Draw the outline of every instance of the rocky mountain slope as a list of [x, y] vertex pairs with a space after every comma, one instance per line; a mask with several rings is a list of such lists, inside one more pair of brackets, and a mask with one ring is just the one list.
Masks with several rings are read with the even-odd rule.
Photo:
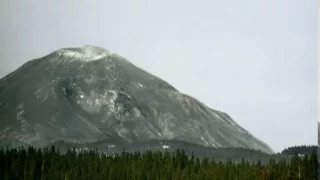
[[194, 98], [181, 93], [171, 85], [137, 67], [122, 57], [103, 48], [91, 46], [76, 47], [60, 49], [46, 56], [28, 62], [18, 69], [0, 80], [0, 138], [6, 141], [10, 140], [39, 147], [45, 146], [56, 141], [63, 141], [73, 143], [84, 143], [100, 141], [104, 141], [109, 143], [122, 141], [128, 143], [134, 143], [155, 140], [176, 140], [211, 147], [228, 147], [233, 146], [250, 148], [272, 153], [271, 148], [263, 142], [256, 138], [231, 119], [226, 113], [211, 109]]

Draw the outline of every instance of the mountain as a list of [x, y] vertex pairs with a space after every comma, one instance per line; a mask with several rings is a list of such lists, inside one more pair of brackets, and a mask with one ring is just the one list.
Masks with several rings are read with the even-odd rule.
[[183, 141], [208, 147], [242, 147], [259, 150], [269, 153], [273, 152], [269, 146], [249, 133], [235, 122], [226, 113], [211, 109], [196, 99], [182, 93], [166, 82], [137, 67], [122, 57], [103, 48], [92, 46], [62, 48], [44, 57], [32, 60], [0, 80], [0, 140], [9, 140], [38, 147], [46, 146], [57, 141], [63, 141], [68, 143], [121, 142], [132, 144], [152, 140]]

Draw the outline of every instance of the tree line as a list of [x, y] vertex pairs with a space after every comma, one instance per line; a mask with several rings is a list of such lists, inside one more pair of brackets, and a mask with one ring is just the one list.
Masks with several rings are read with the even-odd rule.
[[302, 145], [298, 146], [294, 146], [286, 148], [280, 153], [282, 154], [293, 155], [297, 153], [300, 154], [310, 154], [315, 151], [317, 151], [318, 147], [319, 146], [313, 145]]
[[37, 149], [32, 147], [12, 149], [0, 149], [0, 179], [3, 180], [100, 180], [197, 180], [301, 180], [313, 180], [317, 179], [317, 170], [318, 164], [316, 151], [302, 156], [296, 154], [292, 156], [290, 160], [285, 159], [277, 161], [271, 158], [267, 164], [262, 164], [259, 159], [255, 162], [249, 162], [243, 158], [240, 162], [236, 163], [230, 160], [226, 161], [218, 161], [213, 158], [205, 158], [201, 160], [194, 155], [188, 156], [184, 150], [176, 150], [174, 153], [166, 151], [125, 152], [111, 155], [92, 150], [88, 151], [77, 152], [73, 149], [69, 149], [66, 153], [62, 153], [53, 146], [51, 148], [41, 149]]

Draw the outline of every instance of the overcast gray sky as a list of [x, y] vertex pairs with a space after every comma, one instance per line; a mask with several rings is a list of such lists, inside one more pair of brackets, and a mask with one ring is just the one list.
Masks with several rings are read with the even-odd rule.
[[274, 150], [279, 151], [288, 146], [304, 144], [317, 144], [317, 138], [317, 23], [317, 0], [212, 0], [163, 0], [159, 1], [145, 0], [56, 0], [52, 1], [34, 0], [0, 0], [0, 78], [14, 70], [27, 61], [47, 54], [61, 47], [88, 45], [100, 46], [123, 56], [138, 66], [167, 81], [181, 91], [198, 99], [214, 109], [225, 111], [237, 122], [254, 135], [269, 144]]

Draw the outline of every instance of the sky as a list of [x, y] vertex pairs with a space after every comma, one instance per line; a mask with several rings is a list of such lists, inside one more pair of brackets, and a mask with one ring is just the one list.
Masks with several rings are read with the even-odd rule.
[[255, 136], [270, 145], [277, 152], [288, 146], [308, 144], [317, 144], [317, 34], [318, 28], [317, 1], [287, 0], [199, 0], [195, 1], [183, 0], [163, 0], [159, 1], [143, 0], [67, 0], [44, 1], [40, 0], [0, 0], [0, 78], [11, 72], [29, 60], [43, 56], [62, 47], [89, 45], [100, 46], [121, 55], [139, 67], [163, 79], [181, 91], [196, 98], [210, 107], [227, 113], [239, 124]]

